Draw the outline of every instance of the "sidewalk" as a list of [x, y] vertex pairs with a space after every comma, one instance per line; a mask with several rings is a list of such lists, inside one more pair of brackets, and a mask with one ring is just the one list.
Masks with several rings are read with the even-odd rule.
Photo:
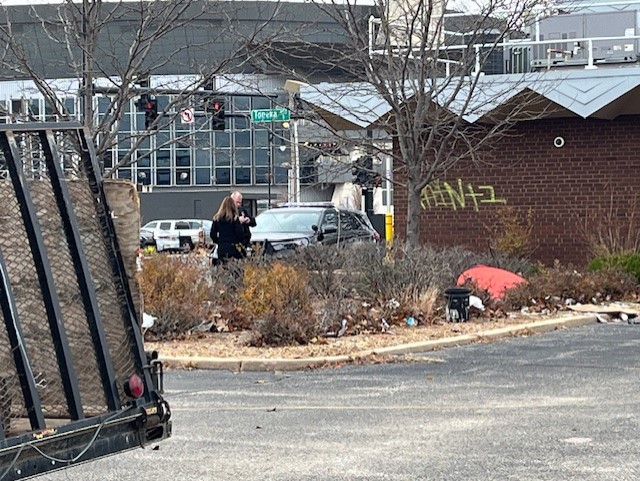
[[164, 356], [160, 355], [160, 359], [169, 367], [173, 368], [241, 371], [289, 371], [323, 367], [334, 367], [357, 362], [365, 363], [370, 360], [387, 359], [405, 355], [432, 351], [479, 342], [485, 342], [522, 335], [527, 335], [546, 332], [553, 330], [581, 326], [594, 323], [598, 320], [594, 314], [580, 314], [574, 316], [543, 320], [489, 330], [475, 334], [460, 335], [433, 340], [391, 346], [358, 352], [346, 355], [286, 359], [282, 358], [263, 358], [255, 357], [233, 358], [182, 356]]

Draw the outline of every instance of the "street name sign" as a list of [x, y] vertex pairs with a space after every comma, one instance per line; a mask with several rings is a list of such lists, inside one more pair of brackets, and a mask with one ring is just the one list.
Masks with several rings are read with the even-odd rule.
[[290, 113], [289, 109], [283, 108], [277, 108], [275, 109], [263, 109], [251, 110], [251, 118], [254, 123], [277, 122], [284, 122], [290, 120]]

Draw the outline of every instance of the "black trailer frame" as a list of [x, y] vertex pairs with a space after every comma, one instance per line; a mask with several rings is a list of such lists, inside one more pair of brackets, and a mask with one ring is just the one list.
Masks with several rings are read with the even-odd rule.
[[[0, 126], [0, 308], [6, 333], [0, 333], [0, 361], [10, 366], [0, 373], [0, 481], [22, 479], [158, 441], [171, 435], [170, 408], [161, 395], [161, 365], [151, 353], [146, 353], [98, 163], [89, 134], [79, 123], [64, 122], [11, 124]], [[134, 399], [127, 385], [132, 374], [144, 383], [144, 394]]]

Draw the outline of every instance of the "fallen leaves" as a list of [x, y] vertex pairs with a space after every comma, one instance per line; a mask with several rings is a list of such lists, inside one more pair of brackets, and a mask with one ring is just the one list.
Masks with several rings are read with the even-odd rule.
[[[338, 338], [317, 337], [316, 342], [305, 345], [274, 347], [251, 347], [247, 345], [252, 331], [242, 331], [226, 333], [200, 333], [196, 336], [185, 337], [178, 340], [159, 342], [147, 342], [144, 348], [157, 350], [165, 357], [185, 356], [201, 357], [236, 358], [246, 357], [270, 359], [296, 359], [317, 357], [346, 355], [354, 357], [353, 362], [357, 363], [373, 361], [370, 357], [365, 361], [356, 358], [357, 353], [395, 345], [431, 340], [460, 335], [474, 334], [487, 330], [518, 324], [547, 319], [551, 317], [540, 314], [520, 314], [496, 319], [475, 319], [462, 323], [452, 323], [442, 322], [414, 327], [396, 326], [386, 333], [348, 335]], [[558, 313], [553, 316], [571, 315], [571, 313]], [[527, 335], [527, 331], [520, 334]]]

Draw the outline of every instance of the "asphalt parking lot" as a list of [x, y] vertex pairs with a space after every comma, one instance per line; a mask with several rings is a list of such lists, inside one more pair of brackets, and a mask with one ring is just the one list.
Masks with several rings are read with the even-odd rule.
[[638, 425], [639, 421], [640, 326], [625, 324], [594, 325], [426, 353], [419, 362], [356, 366], [312, 371], [231, 373], [226, 371], [177, 371], [166, 374], [167, 397], [173, 408], [174, 437], [160, 444], [158, 450], [139, 450], [44, 477], [53, 480], [209, 480], [520, 480], [640, 480]]

